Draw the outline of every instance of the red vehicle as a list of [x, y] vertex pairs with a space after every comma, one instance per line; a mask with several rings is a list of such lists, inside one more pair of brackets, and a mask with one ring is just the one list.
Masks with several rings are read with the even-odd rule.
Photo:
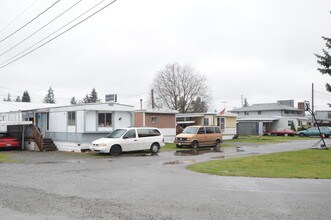
[[278, 129], [276, 130], [266, 131], [265, 130], [264, 135], [281, 136], [292, 136], [296, 135], [296, 131], [295, 131], [288, 129]]
[[18, 148], [19, 146], [19, 141], [15, 138], [6, 133], [0, 133], [0, 148]]

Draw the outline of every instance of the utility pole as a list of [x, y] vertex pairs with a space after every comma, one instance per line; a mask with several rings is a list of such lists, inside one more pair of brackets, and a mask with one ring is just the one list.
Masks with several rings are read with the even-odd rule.
[[244, 107], [244, 97], [245, 96], [241, 95], [241, 104], [242, 106], [240, 107]]
[[151, 93], [152, 104], [152, 108], [153, 110], [155, 106], [154, 99], [154, 92], [152, 88]]
[[[314, 114], [314, 83], [312, 83], [312, 100], [311, 104], [312, 102], [311, 110]], [[312, 124], [313, 122], [312, 126], [314, 126], [314, 117], [312, 117]], [[316, 121], [315, 121], [316, 123], [318, 122]]]

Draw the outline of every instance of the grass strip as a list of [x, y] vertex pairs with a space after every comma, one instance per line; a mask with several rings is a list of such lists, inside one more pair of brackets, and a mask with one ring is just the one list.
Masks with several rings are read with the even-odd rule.
[[326, 150], [309, 149], [305, 150], [286, 152], [240, 158], [236, 158], [220, 160], [215, 160], [191, 165], [187, 168], [193, 171], [223, 176], [233, 176], [256, 177], [281, 178], [304, 178], [327, 179], [331, 179], [331, 150]]

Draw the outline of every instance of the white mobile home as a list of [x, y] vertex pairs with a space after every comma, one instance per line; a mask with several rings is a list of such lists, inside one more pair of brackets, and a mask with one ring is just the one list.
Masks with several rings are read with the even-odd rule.
[[[33, 121], [34, 125], [43, 138], [53, 141], [57, 148], [61, 150], [79, 151], [82, 147], [87, 146], [95, 139], [105, 136], [113, 130], [117, 128], [133, 126], [134, 122], [134, 107], [117, 103], [93, 103], [89, 104], [83, 104], [64, 106], [58, 106], [42, 108], [34, 108], [0, 113], [0, 120], [13, 121]], [[34, 137], [32, 129], [26, 129], [26, 136]]]

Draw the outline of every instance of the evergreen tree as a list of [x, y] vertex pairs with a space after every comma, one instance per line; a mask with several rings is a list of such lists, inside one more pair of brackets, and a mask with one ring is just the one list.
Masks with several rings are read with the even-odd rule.
[[31, 102], [31, 101], [28, 91], [24, 91], [22, 98], [22, 102]]
[[50, 87], [48, 90], [48, 92], [43, 101], [45, 103], [55, 103], [54, 93], [52, 88]]
[[77, 102], [78, 102], [74, 96], [73, 96], [70, 101], [70, 104], [75, 105], [73, 104], [77, 104]]
[[17, 96], [15, 100], [15, 102], [22, 102], [22, 100], [20, 96]]
[[101, 101], [98, 99], [97, 93], [95, 89], [96, 88], [93, 88], [90, 94], [85, 96], [85, 98], [83, 100], [84, 103], [96, 103]]
[[193, 101], [192, 102], [192, 112], [196, 113], [200, 113], [207, 112], [208, 108], [204, 100], [203, 102], [202, 99], [199, 97], [197, 97], [197, 99]]
[[7, 99], [5, 98], [2, 100], [5, 101], [10, 102], [11, 100], [10, 92], [9, 94], [8, 92]]
[[249, 105], [247, 98], [244, 99], [243, 107], [248, 107]]
[[[317, 70], [323, 74], [329, 74], [327, 75], [331, 76], [331, 56], [328, 50], [331, 50], [331, 38], [323, 37], [322, 38], [326, 41], [326, 45], [327, 49], [322, 49], [323, 53], [322, 55], [316, 54], [314, 55], [318, 58], [317, 62], [322, 67]], [[326, 85], [326, 90], [330, 92], [331, 92], [331, 86], [328, 82]], [[331, 103], [329, 103], [330, 108], [331, 107]]]

